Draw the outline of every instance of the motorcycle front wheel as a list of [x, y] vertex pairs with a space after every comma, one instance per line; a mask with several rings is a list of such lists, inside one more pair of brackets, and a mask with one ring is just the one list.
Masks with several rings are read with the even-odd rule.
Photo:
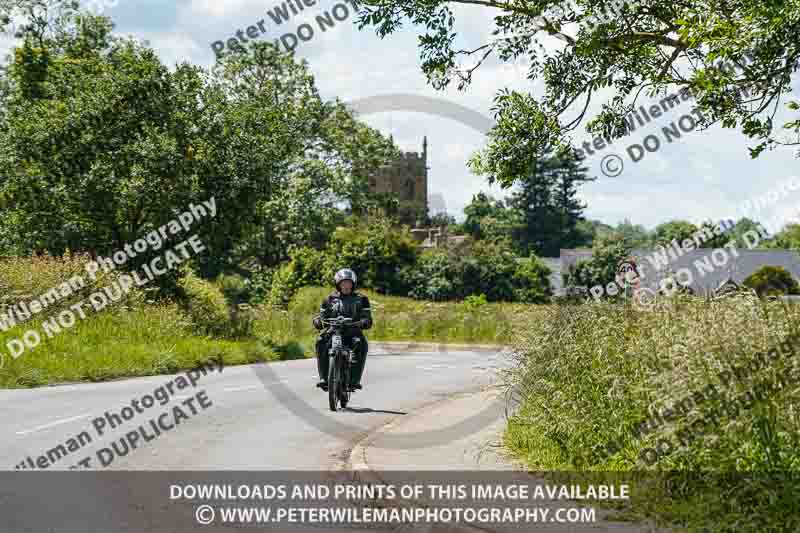
[[339, 374], [342, 376], [341, 381], [341, 385], [340, 404], [342, 408], [346, 408], [350, 398], [350, 366], [345, 357], [341, 357], [342, 372]]
[[338, 352], [331, 360], [330, 364], [328, 384], [329, 406], [331, 411], [337, 411], [337, 404], [339, 396], [339, 390], [341, 382], [338, 363], [340, 359]]

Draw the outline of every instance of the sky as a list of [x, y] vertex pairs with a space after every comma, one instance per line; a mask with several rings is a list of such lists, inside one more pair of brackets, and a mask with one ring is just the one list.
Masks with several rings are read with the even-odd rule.
[[[168, 66], [186, 61], [208, 67], [216, 62], [212, 42], [232, 39], [240, 29], [247, 39], [247, 28], [263, 21], [256, 40], [276, 40], [307, 23], [313, 32], [305, 41], [299, 40], [294, 54], [307, 60], [323, 98], [351, 102], [370, 97], [397, 94], [424, 96], [441, 100], [444, 109], [449, 103], [464, 106], [492, 120], [493, 99], [499, 90], [506, 87], [542, 95], [543, 84], [525, 79], [526, 63], [487, 62], [477, 72], [465, 92], [452, 88], [439, 92], [429, 86], [421, 70], [417, 42], [420, 29], [407, 25], [400, 31], [381, 40], [370, 27], [357, 30], [352, 5], [336, 0], [292, 0], [305, 8], [279, 25], [268, 14], [277, 8], [292, 14], [285, 1], [261, 0], [85, 0], [113, 19], [117, 31], [148, 41]], [[691, 101], [680, 104], [584, 162], [595, 181], [582, 186], [579, 197], [587, 204], [586, 217], [614, 225], [626, 219], [650, 229], [668, 220], [683, 219], [698, 222], [708, 219], [740, 218], [747, 203], [763, 197], [778, 198], [762, 204], [755, 216], [789, 222], [800, 210], [800, 187], [780, 187], [800, 177], [797, 148], [778, 148], [751, 160], [747, 147], [755, 144], [738, 131], [715, 126], [705, 131], [692, 130], [690, 121], [683, 118], [681, 138], [669, 143], [661, 129], [691, 112]], [[387, 134], [392, 134], [397, 145], [405, 151], [421, 151], [423, 135], [428, 137], [429, 193], [440, 198], [449, 213], [460, 219], [474, 194], [484, 191], [500, 199], [511, 192], [488, 184], [485, 177], [472, 174], [465, 162], [486, 144], [486, 134], [456, 120], [427, 112], [396, 110], [360, 115], [363, 121]], [[460, 45], [474, 48], [488, 42], [497, 10], [480, 6], [458, 6], [454, 9]], [[634, 163], [626, 148], [633, 143], [641, 145], [648, 134], [651, 149], [657, 137], [660, 147]], [[617, 170], [621, 162], [625, 168], [617, 177], [605, 177], [601, 165]], [[335, 24], [320, 30], [318, 16], [326, 17]], [[12, 40], [0, 35], [0, 52], [7, 50]], [[592, 138], [583, 131], [583, 124], [575, 138], [579, 143]], [[558, 47], [560, 42], [552, 38], [545, 46]], [[588, 110], [599, 110], [599, 99]]]

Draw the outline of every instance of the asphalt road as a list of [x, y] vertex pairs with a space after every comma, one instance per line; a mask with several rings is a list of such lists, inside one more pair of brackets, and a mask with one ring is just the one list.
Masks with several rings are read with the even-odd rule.
[[[84, 462], [90, 469], [161, 470], [326, 470], [344, 466], [355, 443], [390, 421], [412, 415], [414, 411], [458, 393], [482, 389], [499, 379], [497, 370], [509, 364], [502, 353], [461, 351], [382, 354], [377, 346], [371, 349], [363, 381], [364, 389], [353, 394], [349, 409], [333, 413], [328, 410], [326, 393], [315, 387], [316, 367], [313, 359], [234, 367], [199, 377], [196, 386], [177, 391], [166, 404], [143, 408], [141, 400], [178, 376], [158, 376], [95, 384], [66, 385], [28, 390], [0, 391], [0, 426], [6, 435], [0, 441], [0, 469], [11, 470], [22, 463], [42, 461], [48, 470], [64, 470]], [[101, 436], [95, 424], [107, 411], [122, 415], [122, 408], [129, 405], [136, 399], [142, 411], [112, 430], [108, 420]], [[485, 427], [488, 419], [484, 416], [455, 428], [460, 434]], [[433, 443], [452, 436], [445, 431], [426, 435]], [[125, 435], [138, 431], [135, 450], [126, 445]], [[425, 438], [404, 441], [416, 447], [425, 446]], [[487, 415], [496, 421], [501, 414], [496, 410]], [[442, 420], [442, 429], [458, 421]], [[102, 452], [104, 466], [97, 452], [103, 448], [111, 451]], [[186, 417], [175, 416], [175, 405]], [[47, 457], [60, 444], [63, 448]], [[388, 445], [403, 447], [403, 442]]]

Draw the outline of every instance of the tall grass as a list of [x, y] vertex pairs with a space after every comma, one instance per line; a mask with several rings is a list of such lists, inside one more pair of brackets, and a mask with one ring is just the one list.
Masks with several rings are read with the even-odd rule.
[[[310, 323], [330, 289], [308, 288], [299, 291], [287, 310], [237, 304], [242, 288], [238, 281], [229, 277], [211, 283], [187, 273], [180, 284], [184, 300], [175, 303], [150, 301], [145, 292], [135, 289], [124, 299], [95, 314], [87, 304], [87, 318], [51, 337], [43, 333], [42, 322], [116, 280], [116, 273], [102, 275], [82, 290], [5, 332], [0, 329], [0, 388], [29, 387], [61, 382], [96, 381], [129, 376], [140, 376], [174, 372], [219, 358], [229, 365], [313, 356], [317, 332]], [[404, 298], [383, 296], [367, 291], [371, 300], [375, 325], [367, 334], [370, 340], [410, 340], [419, 341], [505, 343], [511, 339], [512, 323], [532, 307], [521, 304], [447, 303], [432, 304]], [[30, 301], [84, 270], [87, 256], [15, 258], [0, 261], [0, 310], [21, 300]], [[5, 344], [12, 339], [20, 339], [29, 328], [38, 331], [43, 341], [14, 360]]]
[[[712, 383], [727, 400], [742, 394], [750, 385], [722, 386], [718, 373], [752, 362], [757, 354], [775, 347], [800, 326], [800, 308], [779, 302], [763, 302], [753, 297], [743, 296], [710, 302], [686, 298], [660, 302], [654, 310], [641, 312], [621, 305], [604, 304], [547, 308], [521, 331], [514, 343], [520, 361], [512, 380], [524, 400], [517, 414], [510, 420], [504, 440], [533, 469], [558, 471], [572, 470], [577, 464], [594, 471], [659, 471], [651, 477], [665, 481], [655, 493], [648, 491], [650, 504], [658, 500], [657, 513], [686, 525], [712, 525], [715, 531], [758, 530], [757, 521], [768, 516], [772, 528], [784, 523], [786, 512], [800, 513], [800, 487], [796, 475], [800, 470], [800, 417], [797, 410], [800, 391], [796, 386], [781, 391], [734, 417], [723, 418], [717, 428], [708, 428], [687, 446], [678, 446], [652, 465], [642, 459], [644, 451], [663, 439], [678, 443], [675, 432], [720, 405], [720, 401], [708, 402], [640, 437], [632, 428], [654, 411], [660, 412]], [[758, 373], [759, 378], [774, 378], [790, 372], [792, 360], [780, 359]], [[709, 473], [684, 483], [676, 483], [662, 472]], [[788, 486], [762, 486], [770, 479], [766, 473], [789, 473]], [[600, 453], [610, 442], [619, 444], [619, 449]], [[755, 474], [749, 480], [737, 473]]]
[[[135, 310], [118, 309], [101, 312], [50, 338], [43, 334], [41, 344], [32, 350], [28, 350], [16, 359], [12, 359], [5, 349], [6, 341], [25, 332], [21, 327], [6, 333], [0, 333], [0, 342], [5, 353], [5, 364], [0, 370], [0, 388], [17, 388], [64, 382], [101, 381], [115, 378], [173, 373], [215, 360], [223, 360], [226, 365], [242, 364], [274, 359], [278, 356], [257, 338], [230, 340], [199, 336], [194, 332], [195, 328], [175, 305], [163, 304]], [[24, 327], [36, 327], [40, 331], [39, 323], [32, 322]]]

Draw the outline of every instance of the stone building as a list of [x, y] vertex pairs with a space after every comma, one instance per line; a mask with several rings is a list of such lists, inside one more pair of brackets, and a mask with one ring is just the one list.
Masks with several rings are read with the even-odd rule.
[[428, 195], [427, 136], [423, 140], [423, 152], [404, 152], [398, 160], [377, 170], [369, 178], [369, 190], [373, 193], [394, 193], [402, 203], [416, 204], [427, 211]]

